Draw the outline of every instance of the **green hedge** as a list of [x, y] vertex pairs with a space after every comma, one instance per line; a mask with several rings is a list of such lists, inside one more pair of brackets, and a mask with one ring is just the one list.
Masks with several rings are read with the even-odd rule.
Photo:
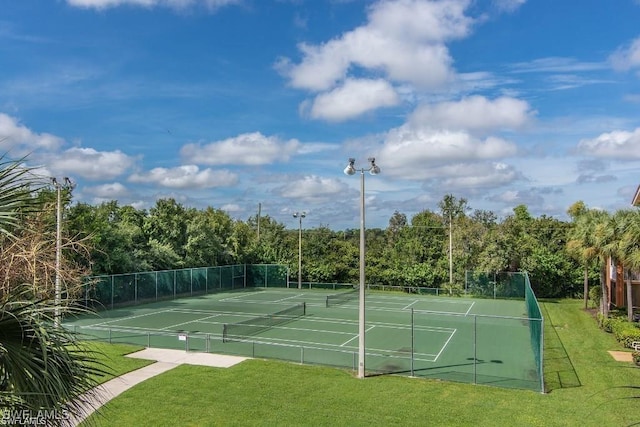
[[617, 317], [605, 319], [601, 320], [601, 326], [605, 331], [613, 333], [617, 341], [621, 343], [624, 347], [631, 348], [632, 342], [640, 341], [640, 327], [636, 324], [629, 322], [625, 319]]

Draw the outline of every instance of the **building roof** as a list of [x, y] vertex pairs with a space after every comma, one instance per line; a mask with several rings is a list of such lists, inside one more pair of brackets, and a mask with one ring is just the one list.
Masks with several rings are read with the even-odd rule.
[[640, 185], [639, 185], [635, 193], [634, 197], [632, 201], [632, 205], [635, 206], [640, 206]]

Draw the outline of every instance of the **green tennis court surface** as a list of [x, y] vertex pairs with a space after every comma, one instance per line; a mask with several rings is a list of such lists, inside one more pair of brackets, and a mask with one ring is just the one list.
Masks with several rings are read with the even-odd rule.
[[[172, 348], [275, 359], [356, 369], [358, 354], [358, 299], [352, 299], [327, 307], [327, 296], [337, 294], [330, 290], [270, 289], [249, 288], [244, 290], [231, 291], [115, 309], [76, 319], [67, 319], [64, 325], [91, 338], [138, 344], [151, 347]], [[528, 319], [525, 301], [438, 297], [385, 292], [368, 292], [366, 315], [366, 375], [397, 374], [536, 390], [541, 390], [540, 370], [532, 346], [530, 322], [540, 320]], [[222, 339], [225, 326], [234, 332], [232, 339]], [[304, 314], [289, 308], [300, 307], [304, 302]], [[272, 313], [285, 312], [274, 320]]]

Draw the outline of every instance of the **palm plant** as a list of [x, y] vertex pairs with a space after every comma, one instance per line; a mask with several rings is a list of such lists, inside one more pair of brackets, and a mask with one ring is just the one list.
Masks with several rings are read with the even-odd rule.
[[619, 246], [619, 251], [623, 259], [624, 265], [628, 272], [627, 277], [626, 289], [627, 295], [627, 312], [629, 321], [633, 321], [633, 299], [631, 277], [633, 271], [640, 271], [640, 210], [627, 210], [625, 214], [625, 227], [621, 235]]
[[616, 266], [616, 270], [620, 272], [622, 276], [624, 276], [624, 272], [627, 267], [625, 251], [621, 248], [621, 240], [627, 227], [628, 221], [628, 214], [632, 211], [624, 210], [619, 210], [610, 217], [608, 223], [601, 231], [601, 240], [603, 243], [603, 253], [609, 258], [615, 260]]
[[8, 159], [3, 155], [0, 156], [0, 237], [3, 236], [13, 237], [13, 231], [19, 228], [20, 220], [24, 215], [37, 209], [38, 202], [34, 195], [43, 185], [43, 180], [33, 173], [32, 169], [24, 167], [22, 163], [24, 159], [14, 160]]
[[[4, 296], [0, 308], [0, 408], [12, 411], [28, 411], [33, 414], [43, 410], [55, 411], [59, 414], [79, 415], [86, 409], [86, 405], [99, 376], [105, 374], [104, 367], [97, 363], [95, 354], [82, 348], [71, 331], [54, 326], [55, 306], [53, 299], [34, 299], [29, 286], [18, 286]], [[86, 393], [82, 399], [78, 397]]]
[[[596, 230], [601, 229], [608, 219], [608, 213], [599, 210], [587, 209], [583, 204], [574, 209], [574, 222], [570, 231], [567, 246], [568, 252], [584, 264], [584, 299], [585, 309], [588, 308], [589, 282], [589, 271], [593, 262], [602, 259], [601, 247], [600, 242], [597, 238]], [[601, 282], [603, 289], [603, 305], [608, 307], [608, 302], [604, 304], [608, 295], [605, 288], [604, 274], [601, 272]]]
[[[104, 371], [93, 353], [84, 351], [74, 334], [54, 324], [53, 319], [58, 307], [47, 288], [52, 286], [51, 280], [30, 262], [3, 264], [3, 280], [0, 289], [0, 411], [30, 411], [33, 415], [41, 411], [63, 411], [69, 415], [80, 415], [87, 402], [82, 400], [91, 395], [90, 391]], [[0, 156], [0, 250], [4, 260], [20, 258], [16, 248], [30, 247], [35, 261], [50, 256], [51, 245], [47, 243], [48, 234], [39, 232], [34, 244], [24, 244], [24, 238], [34, 238], [33, 230], [25, 229], [24, 224], [31, 224], [35, 213], [44, 208], [35, 195], [45, 181], [33, 174], [31, 170], [22, 166], [22, 160], [12, 161]], [[62, 312], [78, 312], [71, 300], [66, 300]], [[51, 424], [66, 424], [69, 420], [65, 417], [48, 420]], [[83, 398], [79, 397], [85, 392], [89, 393]]]

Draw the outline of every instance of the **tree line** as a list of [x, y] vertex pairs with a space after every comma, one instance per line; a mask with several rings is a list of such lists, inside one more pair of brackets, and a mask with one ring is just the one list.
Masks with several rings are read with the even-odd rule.
[[[582, 223], [576, 215], [571, 223], [546, 216], [533, 217], [524, 205], [517, 206], [510, 215], [501, 220], [492, 211], [472, 210], [466, 199], [447, 194], [438, 204], [439, 211], [423, 210], [410, 218], [398, 211], [390, 217], [386, 228], [371, 228], [366, 230], [366, 261], [367, 283], [378, 285], [460, 289], [464, 287], [466, 271], [498, 272], [528, 270], [535, 292], [542, 297], [562, 297], [583, 295], [584, 262], [577, 252], [572, 230]], [[200, 209], [185, 206], [170, 198], [157, 200], [155, 205], [148, 210], [119, 205], [115, 200], [96, 205], [79, 203], [68, 206], [64, 225], [67, 235], [82, 239], [90, 248], [90, 256], [78, 261], [95, 275], [247, 263], [273, 263], [289, 265], [292, 278], [298, 276], [298, 230], [288, 229], [268, 215], [251, 217], [244, 221], [232, 219], [225, 211], [211, 207]], [[359, 229], [333, 230], [325, 226], [302, 230], [302, 278], [303, 282], [359, 283]], [[595, 263], [587, 263], [589, 280], [598, 279], [598, 269]], [[567, 244], [573, 239], [573, 247]]]

